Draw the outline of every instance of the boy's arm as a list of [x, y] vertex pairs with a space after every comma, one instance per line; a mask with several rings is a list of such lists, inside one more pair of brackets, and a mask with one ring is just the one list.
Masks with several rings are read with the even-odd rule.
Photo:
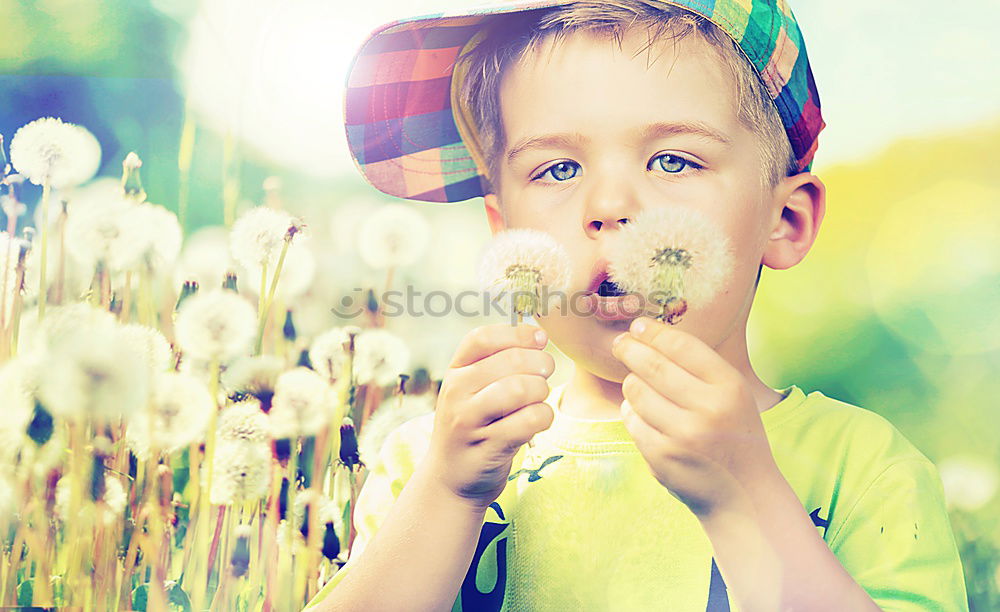
[[458, 498], [435, 478], [435, 466], [425, 461], [420, 464], [391, 507], [381, 526], [356, 561], [352, 558], [353, 569], [330, 592], [311, 608], [308, 612], [362, 610], [374, 612], [404, 610], [450, 611], [472, 560], [485, 512]]

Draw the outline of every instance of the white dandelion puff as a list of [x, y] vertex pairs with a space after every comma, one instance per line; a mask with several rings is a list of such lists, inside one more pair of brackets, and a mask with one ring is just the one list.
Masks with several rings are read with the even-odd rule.
[[318, 336], [313, 340], [309, 350], [309, 357], [312, 367], [325, 378], [332, 382], [340, 380], [344, 372], [348, 355], [349, 331], [354, 331], [360, 334], [361, 328], [354, 326], [333, 327]]
[[102, 261], [111, 271], [121, 271], [134, 269], [142, 262], [142, 258], [151, 247], [157, 227], [149, 223], [143, 209], [119, 195], [95, 201], [85, 206], [73, 206], [66, 220], [66, 241], [67, 251], [80, 262], [91, 267]]
[[355, 348], [354, 372], [357, 384], [364, 384], [372, 382], [378, 385], [385, 385], [393, 383], [399, 375], [408, 368], [410, 359], [410, 350], [404, 341], [396, 335], [384, 329], [377, 328], [364, 330], [356, 337]]
[[568, 254], [553, 236], [543, 231], [525, 228], [505, 230], [497, 233], [485, 247], [480, 258], [478, 273], [481, 288], [487, 292], [508, 292], [514, 303], [514, 311], [521, 315], [532, 315], [539, 311], [541, 291], [547, 287], [546, 293], [564, 291], [569, 285], [571, 263]]
[[[287, 302], [303, 294], [311, 287], [316, 271], [316, 260], [309, 246], [308, 237], [298, 237], [289, 245], [276, 289], [276, 295]], [[244, 283], [244, 287], [254, 295], [259, 295], [259, 285], [262, 272], [259, 265], [244, 268], [243, 278], [249, 281]]]
[[[11, 319], [15, 298], [22, 287], [18, 283], [18, 277], [17, 268], [22, 246], [29, 246], [23, 239], [12, 237], [5, 231], [0, 231], [0, 300], [3, 304], [3, 313], [2, 317], [5, 322]], [[30, 257], [30, 252], [25, 263], [25, 280], [27, 280]]]
[[219, 415], [216, 434], [220, 442], [237, 442], [258, 443], [270, 440], [270, 431], [267, 416], [260, 408], [260, 403], [255, 400], [246, 400], [232, 405], [224, 409]]
[[103, 518], [105, 525], [109, 525], [121, 516], [127, 503], [127, 494], [124, 486], [119, 478], [106, 476], [105, 479], [105, 492], [102, 498], [106, 506], [106, 511]]
[[324, 378], [309, 368], [298, 367], [284, 373], [278, 378], [271, 410], [268, 415], [270, 423], [271, 435], [275, 439], [315, 435], [328, 425], [335, 400], [332, 388]]
[[279, 357], [270, 355], [240, 357], [227, 367], [221, 377], [221, 384], [228, 393], [243, 393], [248, 394], [264, 403], [270, 404], [278, 378], [285, 369], [284, 360]]
[[661, 207], [641, 211], [633, 221], [622, 227], [609, 246], [608, 278], [626, 292], [640, 294], [663, 307], [662, 319], [674, 304], [680, 305], [679, 315], [689, 308], [703, 308], [722, 290], [731, 272], [733, 254], [729, 238], [702, 213], [689, 209], [674, 207]]
[[94, 176], [100, 166], [101, 150], [99, 142], [90, 132], [81, 126], [63, 121], [59, 118], [43, 117], [28, 123], [17, 130], [10, 143], [10, 161], [16, 171], [37, 185], [46, 184], [57, 189], [81, 184]]
[[183, 239], [183, 233], [176, 215], [162, 206], [147, 202], [134, 206], [139, 216], [139, 224], [150, 232], [150, 239], [143, 258], [156, 270], [167, 269], [175, 263], [179, 255]]
[[160, 331], [154, 328], [136, 323], [121, 325], [121, 331], [132, 345], [140, 350], [149, 371], [154, 372], [162, 372], [171, 368], [173, 355], [171, 347], [169, 343]]
[[132, 414], [146, 404], [149, 382], [149, 376], [141, 350], [132, 344], [131, 338], [117, 325], [77, 329], [65, 335], [57, 345], [50, 345], [50, 350], [44, 358], [44, 377], [40, 378], [39, 397], [46, 409], [53, 414], [75, 421], [91, 418], [112, 419]]
[[31, 388], [32, 374], [23, 361], [16, 358], [0, 365], [0, 404], [3, 408], [0, 420], [0, 458], [5, 466], [16, 457], [18, 451], [27, 439], [26, 430], [32, 418], [34, 409], [34, 400]]
[[185, 353], [197, 359], [212, 360], [225, 363], [249, 350], [256, 335], [257, 314], [247, 300], [235, 293], [221, 288], [202, 291], [185, 300], [178, 312], [175, 329], [177, 343]]
[[209, 496], [211, 505], [227, 505], [234, 502], [259, 500], [267, 495], [271, 476], [271, 450], [268, 444], [262, 443], [225, 441], [216, 446], [213, 461], [213, 475]]
[[388, 204], [379, 208], [364, 220], [359, 229], [358, 238], [359, 255], [370, 266], [377, 269], [405, 266], [415, 263], [425, 251], [429, 238], [430, 228], [426, 217], [411, 207], [403, 204]]
[[977, 457], [960, 455], [946, 458], [938, 464], [938, 468], [948, 506], [970, 511], [975, 511], [990, 502], [996, 494], [1000, 480], [997, 467], [991, 463]]
[[164, 372], [157, 375], [154, 381], [148, 409], [139, 411], [130, 419], [126, 433], [126, 441], [140, 460], [148, 460], [151, 449], [171, 453], [203, 439], [215, 404], [207, 387], [199, 380], [188, 374], [169, 372]]
[[434, 404], [431, 394], [426, 393], [418, 395], [404, 395], [400, 405], [398, 396], [392, 396], [384, 400], [380, 406], [365, 423], [358, 437], [358, 445], [360, 458], [362, 462], [369, 466], [374, 466], [384, 441], [389, 433], [404, 423], [419, 416], [433, 412]]
[[82, 329], [96, 329], [110, 327], [117, 325], [115, 317], [108, 311], [94, 307], [88, 303], [76, 302], [66, 305], [53, 307], [47, 311], [43, 321], [39, 324], [36, 312], [32, 311], [25, 313], [22, 318], [19, 346], [26, 348], [41, 350], [56, 346]]
[[[103, 513], [102, 520], [105, 525], [110, 525], [115, 519], [120, 517], [127, 503], [127, 494], [124, 486], [118, 478], [111, 476], [105, 475], [104, 483], [105, 487], [101, 500], [106, 506]], [[56, 517], [63, 522], [78, 516], [80, 509], [71, 508], [72, 485], [73, 481], [72, 476], [66, 475], [57, 480], [55, 491], [55, 502], [54, 506]], [[89, 490], [85, 487], [82, 500], [87, 512], [92, 511]]]
[[[174, 285], [179, 288], [186, 281], [196, 281], [202, 289], [218, 288], [222, 286], [226, 273], [237, 269], [237, 265], [231, 255], [229, 243], [229, 233], [224, 226], [212, 226], [202, 228], [190, 235], [185, 242], [174, 271]], [[240, 284], [244, 285], [247, 279], [240, 278]], [[258, 277], [251, 285], [260, 282]]]
[[295, 221], [288, 213], [262, 206], [258, 206], [251, 209], [238, 218], [233, 225], [230, 237], [230, 245], [231, 253], [235, 261], [245, 268], [259, 268], [266, 264], [270, 271], [276, 263], [289, 229]]

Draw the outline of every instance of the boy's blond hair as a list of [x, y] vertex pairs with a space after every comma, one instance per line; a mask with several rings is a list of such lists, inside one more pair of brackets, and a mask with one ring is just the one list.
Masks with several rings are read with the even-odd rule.
[[733, 39], [714, 24], [701, 16], [681, 8], [645, 0], [585, 0], [567, 5], [533, 11], [505, 15], [495, 21], [480, 43], [460, 56], [455, 62], [464, 65], [465, 78], [459, 85], [459, 100], [469, 111], [476, 135], [486, 160], [488, 176], [495, 192], [499, 190], [499, 173], [506, 141], [500, 110], [500, 83], [506, 69], [536, 51], [539, 45], [551, 36], [556, 43], [568, 33], [582, 31], [613, 35], [620, 49], [624, 32], [635, 26], [646, 26], [650, 42], [643, 50], [648, 52], [655, 43], [667, 40], [679, 40], [694, 31], [714, 48], [725, 66], [729, 67], [735, 82], [738, 120], [758, 137], [762, 189], [772, 189], [781, 178], [797, 172], [797, 163], [777, 109], [758, 74]]

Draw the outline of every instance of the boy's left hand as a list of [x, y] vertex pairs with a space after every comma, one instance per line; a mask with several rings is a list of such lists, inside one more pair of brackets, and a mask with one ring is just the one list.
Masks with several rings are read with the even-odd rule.
[[744, 376], [701, 340], [690, 334], [648, 317], [639, 317], [633, 321], [629, 331], [617, 337], [611, 352], [631, 371], [622, 382], [624, 423], [657, 480], [702, 520], [729, 506], [736, 506], [755, 486], [764, 486], [780, 473], [774, 460], [753, 395]]

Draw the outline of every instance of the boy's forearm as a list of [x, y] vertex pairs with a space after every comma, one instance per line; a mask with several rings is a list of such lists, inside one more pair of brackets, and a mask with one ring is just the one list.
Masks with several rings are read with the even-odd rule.
[[766, 611], [880, 611], [878, 607], [868, 594], [850, 575], [820, 536], [793, 490], [778, 471], [752, 490], [732, 506], [701, 519], [702, 525], [712, 543], [718, 567], [740, 610], [745, 612]]
[[463, 501], [436, 483], [426, 466], [420, 465], [410, 478], [370, 543], [363, 550], [357, 564], [317, 607], [316, 611], [350, 612], [355, 611], [450, 611], [471, 563], [486, 511]]

